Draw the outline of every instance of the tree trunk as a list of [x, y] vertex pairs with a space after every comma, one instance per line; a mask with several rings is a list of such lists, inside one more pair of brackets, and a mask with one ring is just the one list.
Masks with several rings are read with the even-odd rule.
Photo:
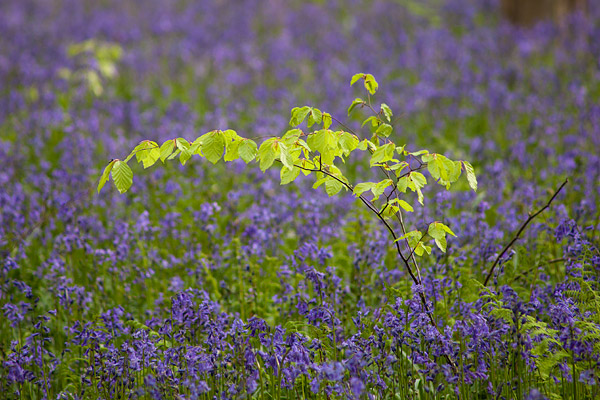
[[579, 10], [586, 12], [587, 8], [587, 0], [501, 0], [501, 9], [504, 17], [513, 23], [519, 25], [530, 26], [541, 20], [552, 19], [557, 22], [570, 13]]

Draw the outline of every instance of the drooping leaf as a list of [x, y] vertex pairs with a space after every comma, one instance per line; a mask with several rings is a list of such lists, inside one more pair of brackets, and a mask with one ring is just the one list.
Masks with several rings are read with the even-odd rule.
[[303, 107], [296, 107], [291, 110], [291, 118], [289, 124], [294, 127], [300, 125], [308, 115], [311, 110], [311, 107], [305, 106]]
[[388, 105], [384, 103], [382, 103], [381, 106], [381, 110], [388, 121], [389, 122], [391, 122], [391, 117], [392, 119], [393, 115], [392, 111]]
[[343, 132], [338, 132], [339, 136], [338, 143], [344, 155], [347, 156], [354, 150], [358, 147], [359, 139], [354, 135], [348, 132], [342, 131]]
[[322, 115], [323, 129], [329, 129], [332, 123], [332, 118], [330, 114], [325, 112]]
[[98, 184], [97, 191], [99, 193], [108, 180], [112, 169], [117, 160], [111, 160], [107, 166], [106, 166], [100, 179]]
[[294, 181], [299, 175], [300, 171], [300, 169], [296, 167], [294, 167], [291, 169], [287, 167], [284, 165], [281, 170], [280, 173], [281, 185], [284, 185]]
[[334, 179], [330, 178], [325, 183], [326, 192], [330, 197], [338, 193], [343, 187], [342, 183]]
[[277, 141], [273, 143], [273, 148], [274, 146], [277, 154], [278, 151], [280, 160], [281, 161], [283, 165], [290, 169], [293, 169], [293, 160], [288, 148], [287, 147], [283, 142], [281, 142]]
[[371, 116], [367, 118], [362, 122], [361, 127], [364, 127], [367, 123], [371, 123], [371, 127], [373, 128], [378, 126], [380, 124], [380, 120], [375, 116]]
[[348, 109], [347, 113], [349, 117], [351, 113], [358, 105], [362, 105], [367, 103], [366, 102], [360, 98], [356, 98], [352, 103]]
[[364, 78], [364, 83], [365, 87], [371, 95], [374, 95], [378, 89], [378, 84], [373, 75], [369, 74], [366, 74]]
[[251, 162], [256, 156], [258, 152], [258, 148], [256, 143], [250, 139], [243, 139], [238, 148], [238, 152], [243, 161], [247, 163]]
[[259, 166], [263, 172], [271, 166], [276, 158], [280, 154], [273, 148], [273, 144], [278, 138], [270, 138], [263, 142], [258, 150]]
[[377, 148], [373, 153], [371, 157], [370, 163], [371, 167], [377, 164], [385, 163], [387, 161], [392, 160], [394, 155], [395, 149], [395, 145], [392, 143], [388, 143], [384, 145]]
[[122, 161], [116, 161], [112, 169], [111, 174], [114, 184], [121, 194], [125, 192], [131, 187], [132, 183], [133, 173], [128, 164]]
[[436, 244], [440, 249], [441, 251], [446, 252], [446, 248], [447, 244], [446, 235], [448, 233], [454, 236], [456, 236], [449, 227], [444, 224], [440, 222], [434, 222], [429, 225], [428, 230], [428, 234], [434, 239]]
[[177, 138], [176, 141], [177, 148], [180, 153], [180, 161], [182, 165], [185, 165], [187, 161], [191, 158], [192, 154], [191, 148], [191, 144], [185, 139], [181, 138]]
[[241, 138], [240, 140], [228, 141], [226, 141], [226, 143], [224, 161], [227, 162], [235, 160], [239, 158], [239, 147], [242, 141]]
[[474, 169], [470, 163], [466, 161], [461, 161], [465, 170], [467, 177], [467, 178], [469, 185], [473, 191], [477, 191], [477, 181]]
[[365, 77], [365, 74], [363, 73], [358, 73], [354, 75], [353, 75], [350, 82], [351, 86], [359, 80]]
[[311, 108], [309, 113], [308, 116], [307, 126], [310, 128], [313, 124], [321, 124], [323, 115], [321, 111], [315, 108]]
[[174, 151], [175, 147], [175, 140], [171, 139], [166, 141], [161, 145], [160, 150], [160, 158], [163, 163], [171, 154]]
[[377, 129], [375, 133], [378, 135], [386, 137], [389, 137], [393, 130], [392, 126], [388, 124], [382, 123]]
[[375, 187], [378, 184], [374, 182], [362, 182], [364, 183], [359, 183], [354, 187], [353, 192], [356, 196], [360, 196], [363, 193], [370, 190]]
[[373, 200], [377, 200], [385, 191], [386, 188], [392, 185], [393, 185], [393, 181], [390, 179], [384, 179], [376, 184], [371, 190], [373, 194]]
[[403, 200], [399, 199], [397, 199], [397, 204], [405, 210], [409, 212], [414, 212], [414, 209], [410, 204]]
[[205, 134], [201, 136], [201, 148], [203, 154], [209, 162], [215, 164], [219, 161], [223, 154], [225, 147], [225, 142], [223, 132], [219, 130], [215, 130]]

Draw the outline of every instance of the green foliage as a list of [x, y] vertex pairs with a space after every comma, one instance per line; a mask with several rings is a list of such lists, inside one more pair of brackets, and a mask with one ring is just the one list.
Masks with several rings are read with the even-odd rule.
[[113, 166], [111, 176], [112, 174], [113, 181], [116, 187], [120, 193], [124, 193], [131, 187], [133, 175], [132, 171], [126, 162], [122, 161], [116, 161]]
[[94, 39], [90, 39], [79, 43], [75, 43], [68, 46], [67, 51], [68, 56], [76, 61], [80, 65], [75, 69], [62, 68], [57, 72], [61, 78], [72, 82], [82, 81], [86, 83], [91, 92], [96, 96], [100, 96], [104, 91], [103, 80], [107, 80], [115, 78], [118, 73], [117, 64], [122, 57], [123, 49], [117, 44], [100, 41]]
[[[348, 115], [358, 106], [373, 110], [374, 114], [365, 119], [362, 125], [370, 125], [372, 137], [362, 139], [353, 131], [329, 129], [334, 119], [330, 114], [311, 106], [296, 107], [292, 109], [289, 123], [292, 128], [279, 137], [266, 138], [259, 146], [251, 139], [242, 137], [232, 130], [214, 130], [202, 135], [191, 142], [183, 138], [168, 139], [159, 147], [156, 142], [145, 140], [139, 143], [124, 161], [111, 161], [102, 174], [97, 188], [100, 192], [111, 172], [116, 187], [122, 193], [128, 190], [132, 183], [133, 174], [127, 163], [134, 155], [137, 161], [147, 168], [155, 164], [158, 159], [164, 162], [179, 156], [182, 166], [195, 155], [203, 157], [215, 165], [222, 158], [227, 162], [239, 159], [249, 163], [256, 159], [262, 172], [279, 165], [281, 185], [292, 183], [301, 173], [315, 176], [314, 189], [323, 186], [329, 197], [340, 193], [342, 189], [349, 190], [371, 210], [390, 231], [394, 234], [394, 218], [404, 211], [413, 213], [414, 207], [404, 198], [409, 190], [417, 194], [418, 203], [424, 204], [423, 188], [427, 185], [427, 179], [420, 171], [426, 169], [433, 179], [448, 190], [459, 178], [464, 167], [469, 184], [474, 191], [478, 187], [473, 168], [467, 161], [453, 161], [443, 155], [423, 150], [410, 152], [393, 141], [392, 110], [383, 102], [378, 113], [372, 108], [370, 95], [375, 95], [379, 85], [372, 75], [363, 73], [352, 76], [351, 85], [362, 79], [369, 96], [367, 100], [356, 98], [349, 107]], [[446, 251], [448, 234], [456, 236], [449, 227], [440, 222], [433, 222], [425, 233], [415, 230], [399, 235], [394, 235], [407, 243], [411, 250], [409, 255], [398, 254], [406, 260], [413, 255], [431, 254], [432, 247], [425, 243], [432, 239], [442, 252]], [[381, 181], [352, 184], [335, 163], [339, 161], [343, 162], [356, 150], [370, 153], [369, 167], [379, 169], [385, 176]], [[320, 129], [305, 131], [297, 127], [306, 121], [306, 128], [322, 125]], [[419, 161], [420, 165], [412, 169], [410, 159]], [[411, 268], [406, 262], [406, 268]]]

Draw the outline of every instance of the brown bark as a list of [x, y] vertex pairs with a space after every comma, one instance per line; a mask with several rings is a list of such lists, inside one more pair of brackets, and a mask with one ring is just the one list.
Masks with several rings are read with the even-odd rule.
[[504, 17], [513, 23], [519, 25], [530, 26], [541, 20], [552, 19], [557, 22], [567, 15], [577, 10], [582, 10], [584, 13], [587, 9], [587, 0], [501, 0], [501, 9]]

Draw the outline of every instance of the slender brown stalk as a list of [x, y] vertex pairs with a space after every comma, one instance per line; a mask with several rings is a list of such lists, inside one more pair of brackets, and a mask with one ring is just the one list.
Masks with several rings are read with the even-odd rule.
[[559, 193], [568, 182], [567, 178], [554, 193], [550, 198], [546, 204], [539, 210], [533, 214], [529, 213], [529, 217], [527, 219], [521, 226], [514, 237], [512, 239], [504, 248], [502, 251], [497, 257], [491, 267], [484, 281], [484, 286], [487, 286], [490, 279], [496, 267], [504, 255], [510, 248], [519, 238], [530, 222], [550, 206], [553, 201]]

